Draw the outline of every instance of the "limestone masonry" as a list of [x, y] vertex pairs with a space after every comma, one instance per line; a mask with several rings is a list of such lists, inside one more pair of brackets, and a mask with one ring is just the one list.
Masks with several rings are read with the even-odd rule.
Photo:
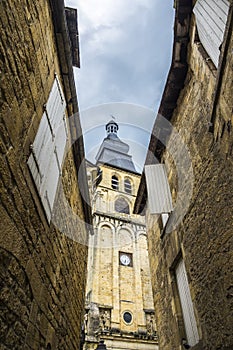
[[[233, 165], [233, 135], [232, 131], [233, 115], [233, 70], [232, 2], [218, 1], [218, 10], [213, 1], [176, 1], [175, 33], [172, 63], [158, 113], [163, 116], [157, 119], [149, 147], [146, 165], [151, 167], [153, 163], [152, 153], [160, 163], [165, 165], [166, 172], [172, 198], [174, 210], [170, 212], [163, 210], [153, 214], [149, 204], [146, 209], [150, 263], [160, 350], [176, 350], [186, 348], [212, 350], [233, 350], [233, 296], [232, 291], [233, 253], [233, 183], [232, 179]], [[213, 53], [213, 47], [206, 45], [205, 27], [207, 20], [212, 29], [212, 36], [215, 29], [213, 20], [217, 17], [219, 28], [223, 26], [222, 44]], [[145, 187], [148, 195], [152, 193], [155, 199], [160, 195], [153, 190], [147, 179], [143, 177], [136, 202], [136, 212], [141, 211], [145, 205]], [[167, 128], [166, 138], [162, 137], [162, 129], [158, 133], [159, 125], [164, 122], [163, 118], [173, 125]], [[154, 174], [156, 179], [156, 165], [153, 166]], [[212, 40], [209, 28], [208, 41]], [[203, 14], [206, 8], [210, 9]], [[182, 143], [186, 148], [181, 148]]]
[[[75, 37], [77, 42], [71, 46], [67, 23], [74, 21], [77, 26], [77, 10], [65, 9], [63, 1], [17, 1], [12, 0], [0, 2], [0, 77], [1, 81], [0, 108], [1, 115], [0, 168], [1, 203], [0, 210], [1, 239], [0, 246], [0, 276], [1, 280], [0, 293], [0, 350], [27, 349], [79, 349], [84, 304], [87, 258], [87, 247], [79, 242], [79, 237], [86, 234], [85, 226], [81, 223], [91, 219], [88, 208], [81, 199], [77, 177], [77, 170], [84, 155], [80, 128], [78, 118], [69, 126], [69, 117], [78, 111], [72, 68], [72, 64], [78, 65], [77, 38], [77, 28]], [[59, 128], [53, 118], [55, 113], [50, 107], [63, 106]], [[57, 195], [54, 199], [54, 190], [62, 188], [67, 201], [62, 201], [61, 191], [57, 191]], [[77, 220], [71, 220], [67, 215], [69, 207], [76, 216]], [[66, 139], [70, 139], [70, 135], [78, 141], [71, 147]], [[40, 144], [37, 135], [44, 137], [44, 144]], [[64, 230], [58, 230], [54, 224], [55, 220]], [[61, 143], [57, 136], [66, 134]], [[63, 177], [60, 173], [63, 165]], [[48, 167], [47, 159], [51, 160]]]
[[103, 141], [96, 156], [96, 165], [87, 162], [87, 172], [91, 197], [93, 216], [94, 234], [89, 237], [88, 268], [88, 274], [86, 294], [86, 313], [84, 322], [85, 332], [85, 341], [83, 349], [88, 350], [96, 349], [99, 340], [103, 340], [108, 350], [140, 349], [149, 350], [158, 349], [158, 344], [156, 329], [148, 254], [148, 243], [144, 217], [132, 213], [141, 174], [137, 173], [129, 152], [129, 146], [120, 140], [117, 134], [119, 125], [112, 119], [106, 126], [107, 136]]

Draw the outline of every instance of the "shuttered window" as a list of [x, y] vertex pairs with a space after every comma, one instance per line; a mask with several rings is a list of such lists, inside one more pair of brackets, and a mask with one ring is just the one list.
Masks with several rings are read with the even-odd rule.
[[53, 84], [47, 103], [44, 107], [44, 110], [35, 139], [31, 147], [31, 153], [28, 160], [28, 165], [40, 196], [49, 222], [50, 222], [58, 183], [62, 170], [62, 166], [68, 134], [65, 111], [66, 107], [65, 99], [58, 78], [56, 77]]
[[176, 274], [177, 285], [179, 293], [179, 295], [182, 311], [185, 328], [186, 332], [187, 342], [190, 346], [193, 346], [198, 343], [199, 339], [199, 338], [193, 306], [188, 281], [187, 275], [183, 259], [180, 259], [179, 263], [177, 264], [175, 272]]
[[223, 41], [224, 34], [226, 25], [230, 2], [226, 0], [197, 0], [197, 1], [193, 10], [196, 20], [198, 34], [201, 42], [206, 51], [212, 60], [216, 67], [218, 67], [218, 64], [220, 52], [220, 48]]
[[124, 188], [125, 192], [129, 193], [130, 195], [132, 191], [131, 181], [129, 179], [125, 179], [124, 182]]
[[112, 187], [114, 190], [118, 190], [119, 188], [119, 181], [117, 176], [113, 175], [112, 178]]
[[170, 190], [164, 164], [158, 164], [154, 165], [146, 165], [145, 170], [146, 182], [148, 195], [149, 209], [151, 214], [156, 214], [169, 213], [173, 210]]

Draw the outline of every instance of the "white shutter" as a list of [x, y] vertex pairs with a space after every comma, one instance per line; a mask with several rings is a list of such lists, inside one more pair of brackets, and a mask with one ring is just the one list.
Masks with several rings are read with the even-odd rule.
[[186, 333], [187, 341], [190, 346], [193, 346], [198, 343], [199, 339], [199, 338], [193, 306], [188, 281], [187, 275], [183, 259], [181, 259], [178, 264], [175, 271], [176, 273], [177, 284], [179, 293], [180, 300], [183, 316]]
[[56, 192], [60, 175], [60, 172], [57, 166], [57, 162], [55, 154], [53, 149], [53, 153], [50, 162], [48, 170], [46, 174], [45, 180], [43, 184], [43, 188], [42, 195], [41, 199], [45, 209], [48, 220], [50, 221], [52, 213], [54, 201], [55, 200]]
[[146, 165], [145, 168], [146, 181], [147, 187], [149, 207], [151, 214], [155, 214], [170, 213], [173, 209], [172, 204], [172, 200], [164, 164], [157, 164], [155, 165]]
[[52, 136], [51, 132], [46, 115], [44, 113], [41, 120], [33, 145], [31, 146], [32, 152], [28, 160], [28, 164], [33, 177], [40, 194], [41, 192], [41, 186], [44, 180], [45, 175], [48, 168], [49, 163], [51, 156], [51, 152], [47, 151], [51, 146], [52, 140]]
[[50, 120], [51, 126], [55, 133], [60, 126], [66, 106], [65, 99], [59, 82], [57, 76], [56, 77], [50, 93], [49, 98], [46, 105], [46, 109]]
[[32, 152], [28, 160], [28, 164], [42, 201], [48, 220], [50, 221], [58, 183], [62, 170], [62, 166], [68, 134], [67, 128], [65, 111], [66, 107], [65, 99], [57, 77], [56, 76], [47, 102], [44, 107], [45, 111], [42, 117], [32, 148]]
[[230, 3], [226, 0], [198, 0], [193, 10], [195, 15], [196, 19], [197, 28], [200, 40], [202, 44], [212, 60], [216, 67], [218, 66], [219, 57], [220, 53], [220, 46], [222, 43], [224, 35], [227, 19]]
[[62, 120], [60, 122], [58, 129], [56, 130], [56, 134], [54, 144], [55, 142], [55, 148], [54, 150], [57, 161], [57, 165], [60, 171], [61, 172], [63, 160], [64, 152], [66, 144], [67, 138], [67, 134], [66, 119], [63, 120], [63, 117]]

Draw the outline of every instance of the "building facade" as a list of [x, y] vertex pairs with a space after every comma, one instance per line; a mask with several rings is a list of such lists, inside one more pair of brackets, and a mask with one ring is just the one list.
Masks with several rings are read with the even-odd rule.
[[88, 272], [85, 324], [85, 340], [84, 349], [96, 349], [99, 340], [103, 340], [108, 350], [115, 349], [157, 349], [157, 337], [148, 257], [147, 236], [144, 217], [132, 213], [141, 174], [137, 173], [129, 153], [129, 146], [118, 138], [118, 124], [113, 120], [106, 125], [107, 136], [103, 141], [96, 158], [96, 165], [87, 162], [89, 185], [91, 193], [93, 216], [94, 235], [90, 236], [89, 243]]
[[[88, 190], [85, 169], [80, 168], [84, 154], [81, 130], [77, 116], [78, 108], [73, 73], [73, 65], [79, 66], [77, 19], [77, 10], [65, 8], [63, 0], [51, 1], [39, 0], [35, 2], [14, 1], [1, 1], [0, 8], [1, 17], [0, 22], [0, 81], [1, 141], [0, 164], [1, 168], [0, 243], [0, 300], [1, 304], [0, 319], [0, 349], [78, 349], [79, 347], [85, 297], [85, 292], [87, 257], [87, 245], [82, 243], [87, 233], [86, 223], [91, 223], [90, 210], [81, 197], [80, 186], [88, 197]], [[82, 174], [82, 184], [78, 184], [78, 169]]]
[[[233, 298], [232, 289], [233, 254], [232, 248], [233, 218], [232, 174], [233, 164], [232, 160], [233, 140], [232, 125], [233, 97], [232, 93], [233, 85], [233, 38], [232, 1], [177, 1], [174, 31], [174, 45], [172, 62], [150, 143], [145, 166], [145, 172], [140, 184], [135, 209], [136, 214], [143, 211], [147, 213], [147, 225], [150, 263], [160, 350], [196, 349], [215, 350], [220, 349], [229, 350], [233, 348], [232, 317]], [[162, 178], [163, 184], [157, 185]]]

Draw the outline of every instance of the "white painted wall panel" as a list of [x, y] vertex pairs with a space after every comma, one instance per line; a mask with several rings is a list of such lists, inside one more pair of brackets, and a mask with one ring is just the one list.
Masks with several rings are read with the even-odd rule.
[[193, 346], [198, 343], [199, 339], [195, 316], [189, 286], [187, 275], [185, 267], [184, 261], [182, 258], [177, 265], [175, 272], [176, 274], [177, 285], [179, 293], [180, 301], [183, 315], [188, 345]]
[[205, 49], [209, 55], [216, 67], [218, 66], [219, 57], [220, 53], [220, 46], [222, 43], [224, 35], [227, 19], [229, 8], [229, 2], [225, 0], [198, 0], [195, 5], [193, 11], [195, 15], [197, 27], [198, 32], [200, 40]]
[[173, 209], [171, 195], [164, 164], [158, 164], [154, 165], [146, 165], [145, 168], [146, 183], [147, 185], [148, 198], [150, 213], [155, 214], [170, 213]]

